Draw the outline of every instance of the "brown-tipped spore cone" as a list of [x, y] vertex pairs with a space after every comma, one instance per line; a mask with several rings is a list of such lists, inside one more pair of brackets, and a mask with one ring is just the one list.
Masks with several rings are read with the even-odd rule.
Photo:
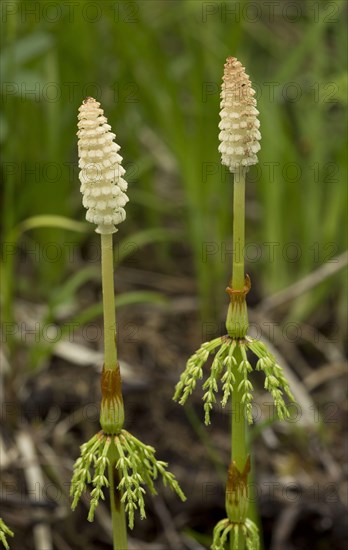
[[87, 208], [86, 219], [98, 226], [96, 232], [104, 234], [117, 232], [116, 226], [126, 218], [124, 207], [129, 200], [126, 194], [127, 184], [124, 178], [125, 171], [121, 164], [122, 158], [118, 153], [120, 147], [114, 142], [115, 134], [111, 132], [111, 128], [98, 101], [88, 96], [83, 102], [79, 109], [78, 120], [78, 148], [80, 172], [79, 176], [81, 184], [80, 189], [83, 195], [83, 205]]
[[260, 124], [258, 118], [259, 112], [256, 107], [255, 91], [253, 89], [249, 77], [245, 72], [243, 65], [234, 57], [228, 57], [224, 66], [224, 73], [221, 93], [220, 114], [221, 120], [219, 124], [220, 131], [219, 136], [220, 143], [219, 148], [221, 155], [221, 162], [229, 168], [232, 173], [244, 168], [246, 171], [249, 166], [256, 164], [258, 161], [256, 153], [260, 150], [259, 140], [262, 138], [259, 129]]

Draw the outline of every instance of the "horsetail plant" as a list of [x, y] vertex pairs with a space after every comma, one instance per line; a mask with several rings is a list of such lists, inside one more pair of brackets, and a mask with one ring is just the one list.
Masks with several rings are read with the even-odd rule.
[[76, 460], [71, 485], [72, 507], [74, 511], [81, 496], [87, 489], [87, 484], [92, 484], [90, 506], [88, 520], [93, 521], [96, 508], [100, 499], [104, 500], [104, 489], [109, 487], [111, 506], [114, 550], [127, 550], [126, 513], [128, 517], [128, 525], [132, 529], [134, 525], [134, 514], [137, 509], [142, 519], [146, 517], [144, 500], [145, 484], [153, 495], [157, 493], [153, 482], [160, 476], [164, 484], [176, 492], [182, 500], [186, 499], [173, 474], [167, 471], [167, 463], [156, 459], [154, 448], [143, 443], [123, 428], [125, 417], [121, 385], [121, 374], [117, 355], [113, 257], [113, 235], [117, 230], [116, 226], [126, 218], [124, 207], [128, 201], [127, 192], [127, 182], [123, 178], [125, 171], [121, 164], [122, 158], [118, 153], [120, 148], [114, 141], [115, 137], [100, 105], [95, 99], [87, 97], [79, 109], [78, 121], [78, 145], [81, 188], [83, 203], [87, 210], [86, 219], [97, 225], [96, 231], [101, 237], [101, 260], [104, 324], [104, 363], [101, 378], [101, 397], [100, 424], [102, 429], [87, 442], [82, 445], [80, 457]]
[[7, 537], [12, 537], [15, 535], [14, 534], [8, 527], [2, 519], [1, 517], [0, 520], [0, 541], [5, 549], [9, 550], [9, 544], [7, 540]]
[[235, 57], [229, 57], [225, 63], [221, 95], [219, 133], [221, 161], [234, 175], [233, 220], [233, 240], [232, 279], [231, 284], [226, 290], [230, 299], [226, 321], [227, 335], [203, 343], [189, 360], [177, 384], [174, 399], [183, 405], [194, 390], [198, 381], [203, 378], [203, 368], [210, 354], [215, 354], [209, 374], [203, 385], [203, 399], [206, 425], [210, 423], [210, 415], [216, 400], [219, 381], [222, 386], [222, 407], [232, 400], [231, 454], [226, 491], [226, 508], [227, 518], [222, 520], [215, 526], [211, 550], [224, 550], [229, 538], [231, 550], [257, 550], [259, 546], [259, 536], [257, 527], [248, 517], [248, 475], [250, 471], [250, 457], [247, 450], [246, 437], [246, 422], [253, 423], [252, 410], [253, 386], [249, 376], [253, 369], [248, 359], [248, 351], [257, 356], [256, 370], [262, 371], [265, 376], [264, 388], [271, 393], [279, 419], [284, 419], [290, 415], [284, 399], [284, 393], [292, 400], [294, 399], [282, 370], [264, 343], [248, 336], [248, 317], [246, 297], [251, 287], [250, 277], [245, 273], [244, 260], [245, 226], [245, 176], [250, 166], [258, 163], [257, 154], [261, 137], [254, 90], [242, 64]]

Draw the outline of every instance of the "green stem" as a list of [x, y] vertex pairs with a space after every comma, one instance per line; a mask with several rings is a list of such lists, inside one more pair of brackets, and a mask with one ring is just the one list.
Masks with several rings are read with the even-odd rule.
[[104, 365], [106, 370], [114, 370], [117, 366], [116, 330], [116, 317], [115, 306], [114, 283], [113, 250], [113, 238], [112, 234], [101, 234], [101, 249], [102, 271], [103, 312], [104, 314]]
[[115, 484], [115, 477], [118, 473], [115, 467], [116, 460], [109, 463], [108, 474], [110, 485], [110, 497], [112, 520], [113, 544], [113, 550], [128, 550], [127, 536], [127, 532], [125, 514], [124, 505], [120, 501], [121, 496]]
[[[104, 366], [105, 370], [114, 370], [118, 369], [117, 360], [116, 333], [116, 316], [114, 286], [113, 247], [113, 239], [112, 234], [101, 234], [102, 285], [103, 299], [104, 327]], [[112, 519], [113, 545], [114, 550], [128, 550], [127, 537], [127, 531], [124, 505], [121, 502], [121, 495], [117, 487], [119, 482], [119, 473], [116, 467], [118, 455], [114, 442], [110, 451], [110, 463], [108, 469], [108, 474], [110, 485], [110, 498]]]
[[[232, 461], [235, 461], [237, 468], [242, 472], [245, 465], [248, 453], [247, 454], [246, 437], [246, 421], [244, 407], [241, 400], [243, 395], [243, 389], [238, 390], [238, 386], [243, 379], [243, 375], [236, 370], [235, 373], [235, 382], [233, 388], [233, 393], [232, 402], [233, 406], [232, 411], [231, 456]], [[239, 364], [242, 360], [242, 357], [238, 348], [237, 349], [234, 356]]]
[[245, 170], [241, 169], [235, 173], [234, 178], [233, 211], [233, 246], [232, 281], [232, 286], [233, 290], [243, 290], [245, 281], [244, 262], [245, 232]]
[[[234, 178], [233, 213], [233, 250], [232, 275], [232, 290], [243, 290], [245, 282], [244, 247], [245, 245], [245, 171], [241, 169], [235, 173]], [[244, 469], [247, 458], [246, 431], [246, 422], [244, 408], [242, 401], [243, 390], [239, 391], [238, 387], [243, 378], [243, 374], [236, 370], [235, 375], [235, 381], [233, 389], [232, 404], [231, 439], [231, 460], [234, 462], [241, 473]], [[240, 529], [239, 531], [238, 550], [245, 550], [245, 538]], [[238, 345], [234, 356], [239, 366], [243, 359]], [[231, 550], [233, 547], [233, 537], [230, 538]]]
[[[232, 407], [231, 436], [231, 460], [234, 461], [239, 471], [242, 472], [245, 466], [247, 458], [246, 429], [246, 421], [244, 409], [241, 399], [242, 399], [243, 391], [239, 391], [238, 387], [243, 378], [243, 374], [236, 370], [235, 375], [235, 382], [233, 386]], [[245, 550], [245, 538], [240, 528], [239, 533], [238, 550]], [[238, 346], [235, 353], [235, 356], [238, 366], [243, 359]], [[232, 536], [231, 538], [231, 550], [234, 548]]]
[[[233, 236], [234, 250], [232, 268], [232, 288], [235, 290], [242, 290], [245, 284], [244, 259], [245, 229], [245, 171], [241, 169], [235, 173], [234, 180], [233, 221]], [[241, 401], [243, 394], [243, 390], [239, 391], [238, 387], [243, 378], [243, 374], [236, 370], [235, 375], [235, 382], [233, 390], [233, 397], [232, 432], [231, 441], [232, 447], [231, 456], [239, 470], [243, 471], [247, 457], [246, 442], [246, 427], [244, 409]], [[243, 358], [238, 345], [235, 352], [235, 357], [238, 365], [242, 362]]]

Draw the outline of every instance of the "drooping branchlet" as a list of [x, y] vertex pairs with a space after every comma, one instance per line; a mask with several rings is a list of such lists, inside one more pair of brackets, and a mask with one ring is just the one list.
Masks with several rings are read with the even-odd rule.
[[280, 419], [288, 418], [290, 414], [284, 399], [285, 393], [292, 402], [294, 399], [282, 369], [277, 363], [275, 358], [261, 341], [246, 336], [242, 340], [225, 336], [204, 343], [188, 360], [185, 371], [182, 373], [173, 398], [183, 405], [194, 390], [198, 381], [203, 378], [203, 366], [207, 361], [210, 354], [216, 353], [207, 378], [202, 387], [205, 392], [203, 396], [205, 416], [205, 423], [210, 425], [210, 414], [216, 401], [216, 395], [218, 391], [218, 385], [221, 381], [222, 389], [222, 396], [221, 403], [224, 408], [233, 393], [238, 372], [241, 378], [237, 388], [241, 394], [243, 408], [249, 424], [253, 422], [252, 414], [253, 386], [249, 378], [253, 368], [247, 357], [248, 349], [257, 357], [256, 370], [262, 371], [265, 376], [264, 387], [271, 393], [277, 414]]
[[113, 472], [117, 472], [117, 490], [121, 494], [120, 503], [125, 506], [125, 510], [128, 516], [129, 527], [133, 529], [135, 511], [138, 510], [142, 519], [146, 517], [144, 497], [146, 485], [152, 494], [157, 494], [154, 483], [156, 479], [161, 478], [164, 485], [170, 487], [184, 502], [186, 498], [173, 474], [167, 470], [168, 463], [156, 459], [154, 448], [141, 442], [126, 430], [121, 430], [118, 435], [111, 436], [102, 431], [95, 435], [86, 443], [81, 446], [81, 454], [75, 463], [70, 493], [73, 498], [72, 509], [75, 509], [80, 498], [87, 489], [87, 484], [92, 484], [91, 499], [88, 520], [93, 521], [96, 508], [100, 500], [105, 500], [104, 491], [110, 484], [105, 474], [112, 461], [112, 457], [116, 454], [117, 459], [112, 468]]
[[12, 537], [15, 535], [14, 534], [8, 527], [2, 519], [1, 517], [0, 519], [0, 541], [5, 549], [5, 550], [9, 550], [9, 544], [7, 540], [7, 537]]

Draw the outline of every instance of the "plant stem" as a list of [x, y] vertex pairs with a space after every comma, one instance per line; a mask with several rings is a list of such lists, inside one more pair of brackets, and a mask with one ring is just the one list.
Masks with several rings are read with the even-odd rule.
[[[114, 287], [113, 244], [113, 239], [112, 234], [101, 234], [102, 285], [104, 322], [104, 366], [105, 370], [115, 370], [119, 368], [117, 362], [116, 329], [116, 317]], [[118, 471], [115, 467], [118, 459], [118, 454], [114, 443], [112, 443], [110, 454], [110, 463], [108, 467], [108, 474], [110, 485], [110, 498], [112, 519], [113, 545], [114, 550], [127, 550], [128, 546], [127, 541], [127, 532], [124, 506], [121, 502], [121, 495], [117, 487], [119, 482], [118, 475]]]
[[[115, 478], [118, 479], [118, 472], [115, 467], [117, 461], [117, 457], [115, 460], [111, 461], [108, 467], [108, 474], [110, 485], [110, 497], [112, 520], [113, 542], [113, 550], [128, 550], [127, 536], [127, 532], [125, 514], [124, 505], [120, 500], [121, 496], [118, 490], [115, 482]], [[113, 450], [117, 453], [116, 449]]]
[[232, 267], [232, 286], [233, 290], [243, 290], [245, 281], [244, 262], [245, 230], [245, 171], [241, 169], [235, 173], [234, 178], [233, 211], [233, 244]]
[[[232, 268], [232, 286], [233, 290], [243, 290], [245, 282], [244, 263], [245, 221], [245, 173], [242, 168], [235, 173], [234, 182], [233, 219], [233, 246], [234, 250]], [[244, 409], [241, 399], [244, 391], [239, 391], [238, 387], [243, 378], [243, 374], [236, 370], [235, 375], [235, 381], [233, 389], [233, 412], [232, 417], [231, 456], [240, 471], [244, 470], [245, 462], [247, 457], [246, 442], [246, 427]], [[239, 366], [243, 359], [238, 345], [234, 356]]]
[[[233, 290], [243, 290], [245, 282], [244, 251], [245, 237], [245, 171], [241, 169], [235, 173], [234, 180], [233, 211], [233, 249], [232, 274], [232, 286]], [[244, 391], [239, 391], [238, 387], [243, 378], [243, 374], [236, 369], [235, 374], [235, 382], [233, 387], [232, 402], [231, 441], [231, 460], [234, 461], [239, 471], [242, 472], [245, 466], [247, 457], [246, 434], [246, 422], [244, 408], [241, 400]], [[239, 529], [238, 550], [244, 550], [245, 546], [245, 538]], [[239, 347], [237, 346], [235, 357], [238, 365], [242, 362], [242, 356]], [[230, 537], [231, 550], [233, 547], [233, 538]]]
[[103, 302], [104, 324], [104, 366], [106, 370], [112, 370], [116, 369], [117, 363], [116, 332], [116, 316], [115, 307], [114, 284], [113, 251], [113, 238], [112, 234], [101, 234], [101, 249], [102, 271], [102, 284]]
[[[233, 388], [233, 397], [232, 422], [231, 445], [231, 457], [232, 461], [235, 461], [236, 465], [240, 472], [242, 472], [245, 465], [248, 453], [247, 454], [246, 437], [246, 421], [245, 417], [244, 406], [241, 401], [243, 393], [243, 390], [238, 392], [238, 387], [244, 376], [236, 370], [235, 375], [235, 382]], [[240, 364], [242, 357], [238, 348], [236, 349], [235, 355], [236, 361]]]
[[[246, 422], [244, 410], [244, 406], [241, 401], [242, 396], [242, 392], [238, 391], [238, 387], [244, 376], [236, 370], [235, 373], [235, 382], [233, 386], [232, 409], [231, 432], [231, 461], [234, 461], [239, 471], [242, 472], [245, 466], [247, 458], [246, 431]], [[239, 531], [238, 550], [244, 550], [245, 546], [245, 538], [240, 529]], [[235, 355], [236, 360], [238, 365], [243, 360], [239, 349], [237, 348]], [[230, 538], [231, 550], [235, 548], [232, 537]]]

